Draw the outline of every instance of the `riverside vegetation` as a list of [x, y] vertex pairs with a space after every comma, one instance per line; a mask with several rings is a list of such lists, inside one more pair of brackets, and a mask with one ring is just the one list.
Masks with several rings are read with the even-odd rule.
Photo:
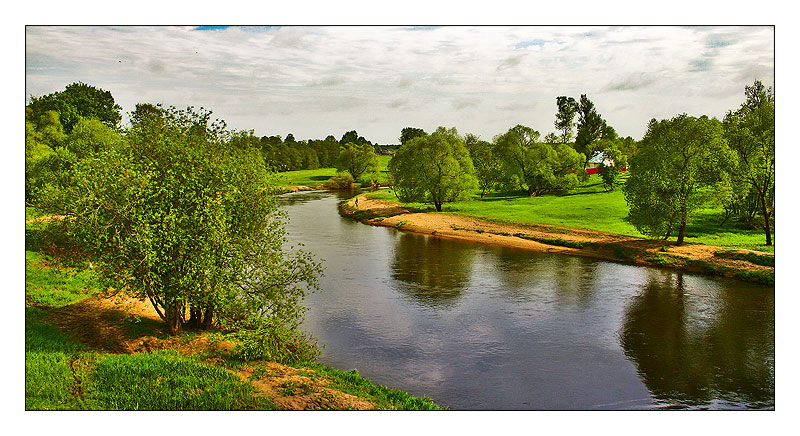
[[327, 409], [440, 410], [430, 399], [413, 397], [405, 392], [374, 384], [359, 375], [356, 370], [342, 371], [293, 357], [279, 341], [259, 343], [259, 358], [253, 358], [253, 351], [237, 332], [192, 330], [172, 337], [151, 309], [102, 286], [96, 271], [87, 261], [74, 259], [65, 249], [63, 240], [39, 210], [26, 207], [26, 253], [25, 360], [26, 393], [25, 404], [26, 410], [242, 410]]
[[[758, 81], [745, 88], [746, 103], [720, 120], [679, 115], [669, 120], [652, 120], [642, 141], [619, 137], [586, 96], [557, 98], [556, 133], [545, 135], [520, 124], [488, 141], [441, 127], [431, 134], [412, 126], [401, 130], [400, 146], [380, 148], [352, 130], [337, 139], [297, 141], [293, 135], [256, 138], [252, 131], [231, 131], [209, 111], [139, 103], [122, 127], [120, 109], [109, 92], [79, 82], [62, 91], [32, 98], [26, 108], [26, 214], [42, 215], [26, 225], [26, 408], [201, 409], [274, 408], [437, 408], [427, 399], [419, 400], [369, 385], [351, 373], [340, 373], [312, 363], [320, 353], [312, 338], [301, 331], [304, 293], [315, 290], [325, 265], [303, 249], [285, 246], [284, 219], [275, 196], [291, 190], [390, 186], [392, 191], [369, 194], [374, 201], [394, 201], [394, 209], [441, 212], [497, 223], [549, 225], [606, 232], [614, 238], [634, 236], [662, 249], [646, 255], [650, 264], [698, 270], [769, 282], [774, 279], [773, 237], [774, 225], [774, 94]], [[600, 247], [596, 241], [497, 230], [493, 233], [579, 251], [588, 248], [611, 249], [618, 257], [636, 257], [619, 245]], [[712, 264], [671, 250], [671, 245], [714, 244]], [[324, 386], [305, 380], [322, 378], [344, 390], [368, 390], [370, 405], [342, 398]], [[109, 308], [109, 289], [123, 301], [145, 303], [152, 317]], [[75, 322], [99, 332], [117, 332], [107, 343], [76, 334]], [[721, 262], [754, 264], [763, 269], [747, 276]], [[406, 216], [382, 223], [413, 231], [419, 224]], [[451, 231], [491, 234], [487, 229], [449, 225]], [[296, 375], [270, 385], [264, 374]], [[314, 398], [304, 402], [278, 400], [298, 394]], [[365, 219], [374, 218], [369, 211], [349, 210]], [[75, 318], [80, 311], [92, 314], [88, 319]], [[301, 363], [304, 369], [275, 366]]]

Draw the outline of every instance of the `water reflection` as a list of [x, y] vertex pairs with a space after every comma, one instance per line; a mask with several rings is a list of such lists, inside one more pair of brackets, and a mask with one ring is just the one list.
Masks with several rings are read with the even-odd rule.
[[626, 311], [620, 342], [627, 356], [636, 364], [641, 378], [658, 403], [684, 408], [774, 408], [774, 294], [745, 284], [731, 283], [724, 290], [715, 282], [700, 280], [677, 273], [658, 271], [650, 271], [641, 293], [635, 296]]
[[593, 303], [597, 286], [596, 268], [598, 263], [580, 257], [557, 255], [546, 255], [532, 256], [530, 252], [518, 249], [498, 248], [496, 252], [496, 274], [491, 275], [501, 284], [497, 288], [501, 291], [504, 297], [522, 301], [548, 299], [555, 295], [557, 304], [585, 307]]
[[472, 273], [472, 266], [476, 251], [472, 246], [429, 236], [398, 232], [395, 238], [391, 271], [391, 277], [398, 282], [398, 288], [407, 296], [419, 303], [430, 306], [450, 306], [456, 303], [469, 283]]

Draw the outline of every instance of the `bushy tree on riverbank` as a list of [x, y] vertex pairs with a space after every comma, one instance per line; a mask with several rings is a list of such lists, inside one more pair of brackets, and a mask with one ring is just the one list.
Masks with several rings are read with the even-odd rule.
[[354, 180], [358, 180], [365, 175], [370, 175], [378, 170], [380, 163], [372, 145], [368, 144], [357, 144], [350, 142], [342, 146], [336, 164], [336, 169], [340, 172], [346, 172], [350, 174]]
[[285, 240], [284, 226], [270, 178], [259, 149], [231, 146], [223, 122], [210, 122], [210, 112], [143, 107], [132, 118], [132, 125], [123, 144], [80, 161], [75, 169], [71, 200], [67, 206], [72, 228], [90, 251], [103, 278], [114, 287], [149, 300], [172, 333], [178, 333], [185, 327], [209, 327], [215, 321], [229, 322], [259, 319], [291, 329], [298, 327], [304, 309], [300, 303], [305, 293], [304, 283], [314, 288], [321, 267], [305, 252], [288, 255], [282, 247]]
[[667, 239], [677, 227], [677, 245], [683, 244], [686, 225], [693, 212], [714, 199], [718, 192], [725, 191], [714, 185], [728, 183], [729, 179], [725, 177], [727, 167], [735, 158], [723, 139], [721, 122], [704, 116], [697, 118], [682, 114], [668, 120], [651, 120], [646, 133], [640, 144], [642, 149], [631, 160], [630, 175], [624, 188], [625, 196], [630, 209], [628, 216], [631, 223], [642, 233]]
[[472, 161], [463, 140], [458, 134], [455, 128], [449, 129], [440, 127], [430, 135], [415, 137], [401, 147], [389, 163], [388, 170], [398, 197], [402, 201], [432, 203], [437, 211], [441, 211], [443, 203], [455, 201], [464, 198], [476, 185]]

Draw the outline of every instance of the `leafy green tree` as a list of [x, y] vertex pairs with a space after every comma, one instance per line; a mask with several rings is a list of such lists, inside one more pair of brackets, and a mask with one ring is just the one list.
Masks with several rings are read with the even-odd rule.
[[108, 148], [117, 146], [121, 143], [122, 139], [119, 134], [97, 119], [91, 119], [81, 118], [75, 125], [70, 133], [67, 137], [64, 144], [69, 151], [75, 154], [78, 159], [83, 159], [100, 152]]
[[554, 133], [551, 132], [544, 136], [544, 141], [546, 144], [553, 145], [560, 143], [561, 143], [561, 138], [559, 137]]
[[504, 175], [502, 167], [502, 163], [494, 149], [493, 145], [486, 141], [480, 140], [478, 136], [471, 134], [467, 134], [464, 140], [474, 167], [478, 186], [481, 191], [481, 198], [483, 199], [486, 193], [494, 189], [502, 183]]
[[580, 170], [580, 165], [584, 160], [583, 156], [570, 147], [564, 144], [551, 145], [546, 143], [539, 142], [539, 132], [529, 127], [517, 125], [504, 134], [498, 136], [494, 139], [496, 151], [502, 160], [506, 177], [516, 179], [524, 188], [530, 196], [537, 196], [549, 192], [569, 191], [577, 186], [578, 182], [575, 172]]
[[723, 124], [728, 145], [735, 152], [737, 159], [731, 175], [739, 188], [732, 196], [734, 202], [741, 204], [754, 197], [757, 199], [756, 208], [743, 207], [745, 214], [748, 209], [761, 215], [765, 232], [765, 245], [772, 245], [770, 221], [774, 212], [775, 190], [775, 118], [774, 95], [771, 88], [765, 88], [761, 82], [756, 80], [753, 85], [745, 87], [746, 100], [737, 111], [728, 111], [724, 119]]
[[631, 160], [630, 175], [624, 188], [625, 197], [630, 209], [628, 216], [631, 223], [642, 233], [667, 239], [676, 227], [678, 228], [677, 245], [684, 243], [686, 225], [693, 212], [715, 199], [715, 185], [725, 182], [725, 168], [734, 158], [723, 137], [721, 122], [704, 116], [697, 118], [682, 114], [668, 120], [651, 120], [647, 131], [640, 144], [642, 149]]
[[115, 103], [114, 99], [110, 92], [80, 82], [76, 82], [66, 86], [65, 90], [38, 97], [31, 97], [27, 107], [31, 109], [34, 118], [37, 118], [47, 111], [54, 111], [58, 113], [65, 133], [69, 133], [80, 118], [98, 119], [110, 128], [117, 128], [121, 120], [121, 107]]
[[578, 107], [578, 112], [579, 120], [577, 126], [577, 136], [575, 142], [575, 150], [585, 156], [584, 170], [589, 160], [597, 150], [595, 142], [605, 136], [603, 134], [617, 136], [613, 129], [609, 130], [607, 125], [597, 111], [593, 102], [584, 94], [582, 93]]
[[291, 255], [284, 252], [285, 232], [273, 185], [259, 150], [231, 146], [223, 122], [209, 123], [210, 112], [158, 108], [159, 116], [153, 113], [134, 122], [122, 146], [100, 152], [92, 159], [83, 159], [76, 164], [74, 194], [67, 208], [73, 230], [90, 251], [102, 278], [114, 287], [149, 301], [174, 335], [187, 327], [209, 327], [213, 322], [224, 323], [239, 320], [258, 320], [292, 329], [299, 325], [304, 309], [300, 304], [305, 293], [303, 282], [314, 289], [320, 268], [310, 255], [301, 251]]
[[473, 165], [467, 148], [455, 128], [447, 129], [440, 127], [430, 135], [415, 137], [399, 149], [388, 165], [389, 174], [394, 182], [396, 194], [401, 201], [432, 203], [437, 211], [441, 211], [443, 203], [455, 201], [466, 197], [469, 191], [476, 186]]
[[376, 172], [379, 168], [380, 163], [378, 158], [374, 151], [372, 146], [368, 144], [358, 145], [354, 143], [348, 143], [341, 147], [339, 155], [336, 164], [337, 171], [342, 172], [348, 172], [355, 180], [359, 180], [362, 175], [369, 174]]
[[572, 129], [574, 125], [574, 118], [579, 109], [579, 105], [574, 98], [565, 96], [559, 96], [556, 100], [557, 107], [556, 120], [554, 124], [556, 129], [561, 132], [560, 141], [565, 144], [571, 142], [572, 138]]
[[401, 130], [400, 143], [401, 146], [404, 145], [411, 140], [417, 137], [426, 136], [427, 134], [423, 129], [419, 128], [410, 127], [406, 127]]

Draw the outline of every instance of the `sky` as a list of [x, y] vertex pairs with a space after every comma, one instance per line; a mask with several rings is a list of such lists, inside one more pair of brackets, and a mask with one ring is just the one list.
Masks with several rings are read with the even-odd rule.
[[772, 87], [775, 81], [775, 27], [767, 26], [366, 26], [25, 26], [25, 96], [39, 96], [64, 89], [67, 84], [80, 81], [111, 92], [125, 114], [143, 102], [185, 107], [189, 105], [209, 109], [235, 130], [252, 130], [258, 136], [293, 134], [297, 139], [320, 139], [352, 130], [380, 145], [399, 143], [400, 129], [410, 126], [432, 131], [439, 126], [456, 127], [461, 134], [474, 133], [486, 141], [518, 124], [535, 128], [543, 136], [555, 130], [556, 97], [588, 95], [601, 115], [622, 136], [642, 137], [651, 118], [670, 118], [681, 113], [721, 117], [744, 102], [744, 87], [757, 79]]

